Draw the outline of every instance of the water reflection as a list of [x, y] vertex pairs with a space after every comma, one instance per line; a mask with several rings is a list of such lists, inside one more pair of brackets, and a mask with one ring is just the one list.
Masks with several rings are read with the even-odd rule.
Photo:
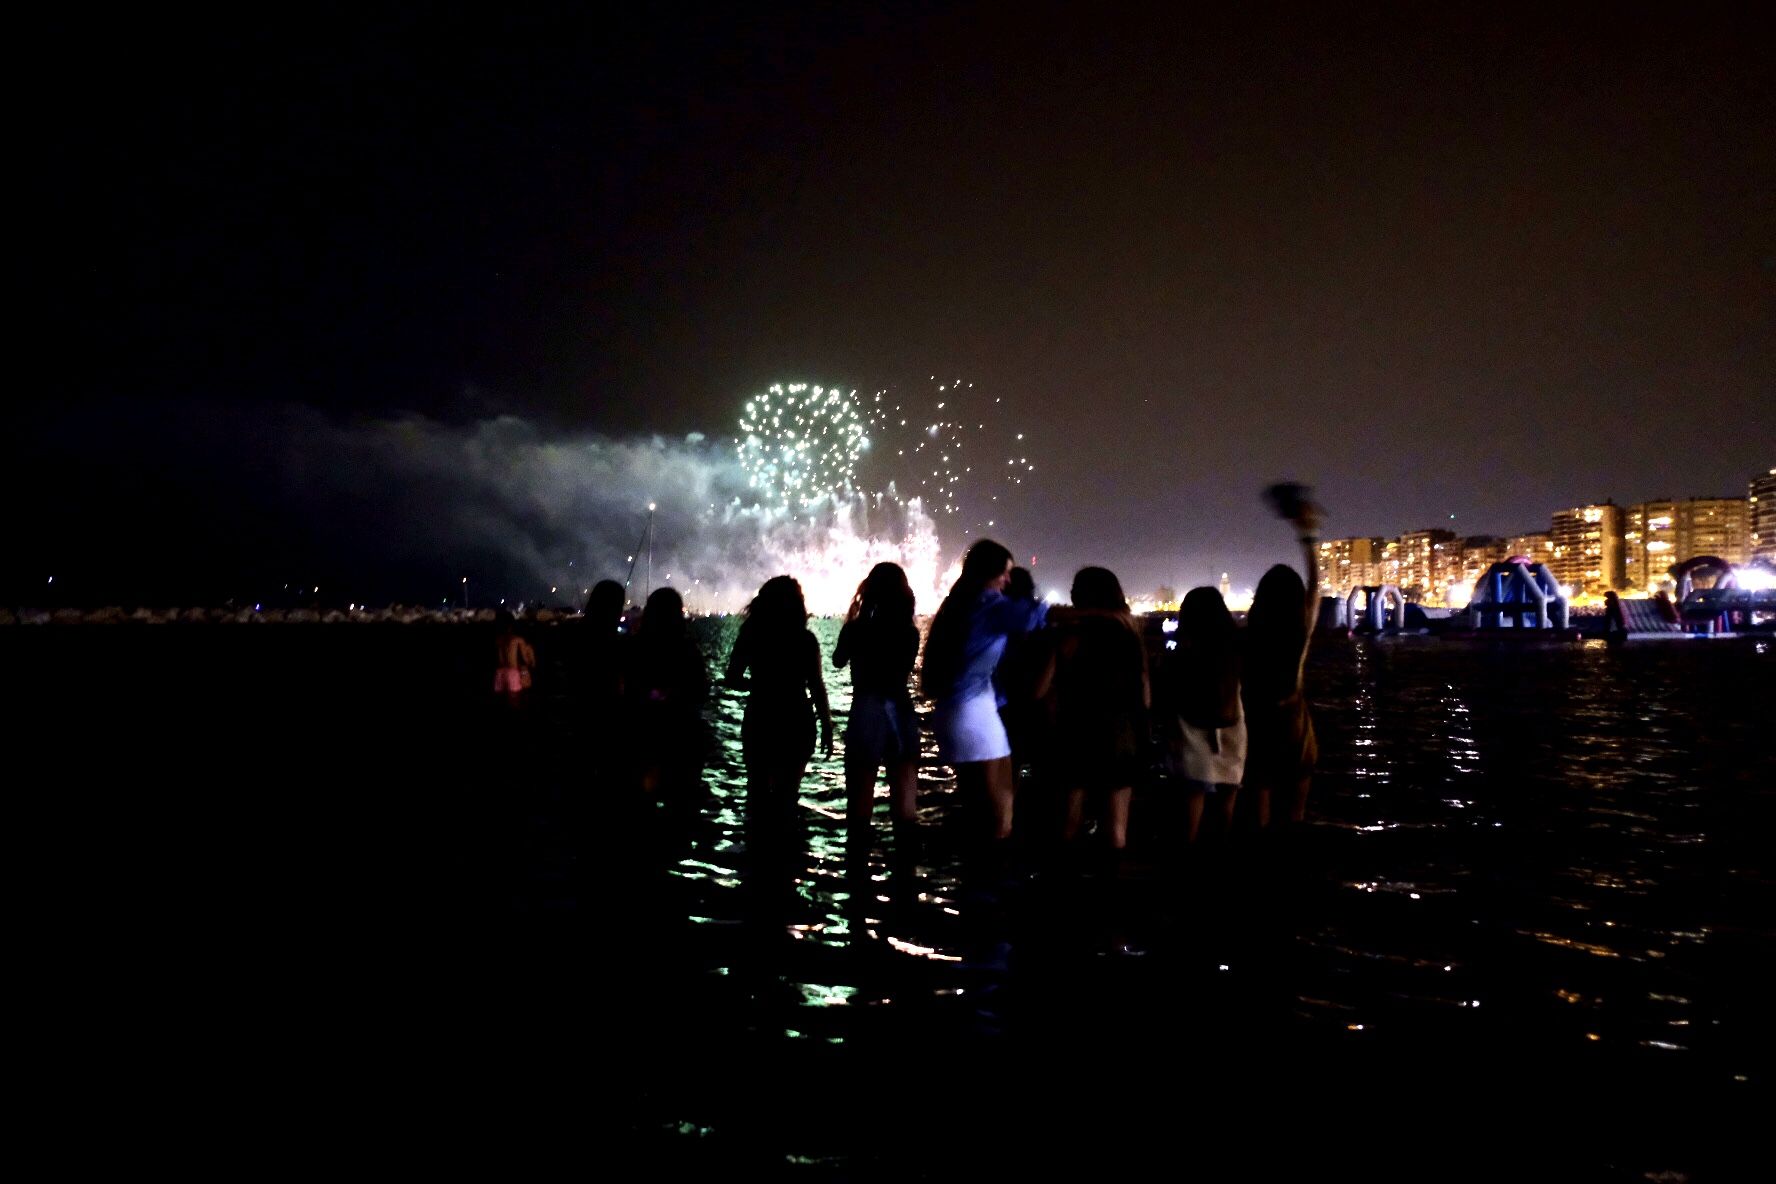
[[[1117, 870], [1054, 866], [1032, 845], [1010, 866], [986, 867], [962, 858], [953, 781], [925, 732], [917, 848], [890, 833], [883, 786], [870, 830], [846, 834], [842, 753], [813, 763], [798, 798], [775, 811], [749, 809], [739, 759], [739, 702], [727, 691], [717, 697], [707, 799], [687, 827], [668, 874], [687, 889], [685, 914], [729, 973], [704, 979], [738, 992], [725, 1015], [798, 1047], [810, 1041], [891, 1065], [900, 1049], [958, 1040], [1032, 1042], [1073, 1055], [1097, 1048], [1093, 1016], [1109, 1015], [1153, 1045], [1214, 1049], [1252, 1038], [1454, 1050], [1506, 1041], [1551, 1066], [1576, 1067], [1588, 1054], [1655, 1057], [1706, 1080], [1754, 1079], [1761, 1066], [1730, 1032], [1758, 1022], [1764, 1008], [1704, 971], [1722, 922], [1739, 916], [1769, 883], [1766, 847], [1740, 842], [1726, 865], [1709, 828], [1724, 793], [1767, 824], [1776, 772], [1749, 703], [1770, 700], [1776, 661], [1746, 646], [1651, 653], [1589, 649], [1494, 651], [1418, 639], [1366, 639], [1317, 645], [1308, 670], [1323, 752], [1306, 831], [1284, 847], [1252, 843], [1196, 865], [1184, 863], [1162, 794], [1137, 798], [1131, 859]], [[1761, 960], [1776, 950], [1738, 923], [1729, 957]], [[837, 733], [843, 735], [850, 688], [828, 672]], [[712, 667], [721, 664], [732, 624], [707, 630]], [[829, 651], [837, 623], [814, 623]]]

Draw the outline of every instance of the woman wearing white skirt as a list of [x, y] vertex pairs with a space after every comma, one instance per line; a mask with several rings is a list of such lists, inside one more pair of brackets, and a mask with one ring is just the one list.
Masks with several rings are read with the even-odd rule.
[[971, 546], [964, 559], [962, 571], [932, 622], [922, 673], [922, 689], [935, 703], [933, 725], [941, 756], [956, 769], [958, 790], [967, 798], [985, 797], [990, 807], [992, 838], [1009, 838], [1013, 819], [1013, 787], [1010, 743], [998, 709], [1003, 705], [993, 685], [993, 672], [1010, 638], [1041, 626], [1048, 608], [1043, 602], [1007, 599], [1002, 593], [1011, 569], [1011, 553], [991, 540], [980, 540]]
[[1188, 792], [1188, 843], [1197, 842], [1205, 812], [1209, 812], [1223, 835], [1231, 831], [1235, 802], [1244, 771], [1247, 743], [1246, 725], [1241, 704], [1237, 636], [1233, 620], [1218, 590], [1201, 586], [1188, 593], [1180, 609], [1177, 647], [1167, 657], [1167, 683], [1179, 717], [1171, 752], [1172, 771]]

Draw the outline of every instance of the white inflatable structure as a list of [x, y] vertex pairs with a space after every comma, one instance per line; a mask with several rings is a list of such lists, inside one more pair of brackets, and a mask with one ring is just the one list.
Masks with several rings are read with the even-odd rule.
[[[1377, 586], [1359, 586], [1352, 589], [1345, 600], [1344, 617], [1348, 627], [1354, 630], [1379, 633], [1391, 628], [1396, 631], [1404, 630], [1406, 618], [1406, 602], [1397, 585], [1386, 584]], [[1359, 599], [1363, 604], [1359, 610]]]
[[1492, 565], [1478, 582], [1468, 608], [1470, 626], [1475, 629], [1532, 628], [1566, 630], [1569, 626], [1569, 603], [1546, 564], [1530, 562], [1526, 557], [1519, 556]]

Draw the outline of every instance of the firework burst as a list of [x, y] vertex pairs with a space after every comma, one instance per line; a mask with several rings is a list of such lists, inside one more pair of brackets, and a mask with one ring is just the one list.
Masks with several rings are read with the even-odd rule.
[[804, 383], [779, 383], [748, 399], [738, 420], [741, 434], [733, 440], [755, 502], [761, 507], [804, 512], [824, 503], [837, 507], [858, 493], [903, 504], [915, 497], [945, 525], [968, 536], [996, 526], [999, 507], [1036, 470], [1024, 446], [1025, 434], [1004, 427], [1003, 397], [978, 395], [972, 383], [932, 376], [926, 389], [909, 396], [884, 389], [861, 401], [854, 390]]
[[773, 384], [766, 392], [749, 399], [738, 423], [743, 434], [734, 438], [740, 461], [760, 505], [789, 509], [808, 509], [824, 501], [839, 503], [857, 488], [857, 462], [869, 447], [866, 422], [855, 401], [855, 392], [812, 383]]

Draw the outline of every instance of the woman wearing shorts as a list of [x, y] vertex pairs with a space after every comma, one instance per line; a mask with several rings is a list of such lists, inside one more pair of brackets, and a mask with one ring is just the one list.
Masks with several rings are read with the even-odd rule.
[[854, 834], [868, 830], [878, 769], [886, 769], [893, 823], [897, 833], [916, 823], [918, 728], [909, 689], [909, 679], [917, 657], [919, 638], [914, 620], [915, 598], [902, 567], [887, 561], [876, 565], [857, 589], [833, 653], [833, 666], [851, 669], [853, 696], [844, 739], [849, 828]]

